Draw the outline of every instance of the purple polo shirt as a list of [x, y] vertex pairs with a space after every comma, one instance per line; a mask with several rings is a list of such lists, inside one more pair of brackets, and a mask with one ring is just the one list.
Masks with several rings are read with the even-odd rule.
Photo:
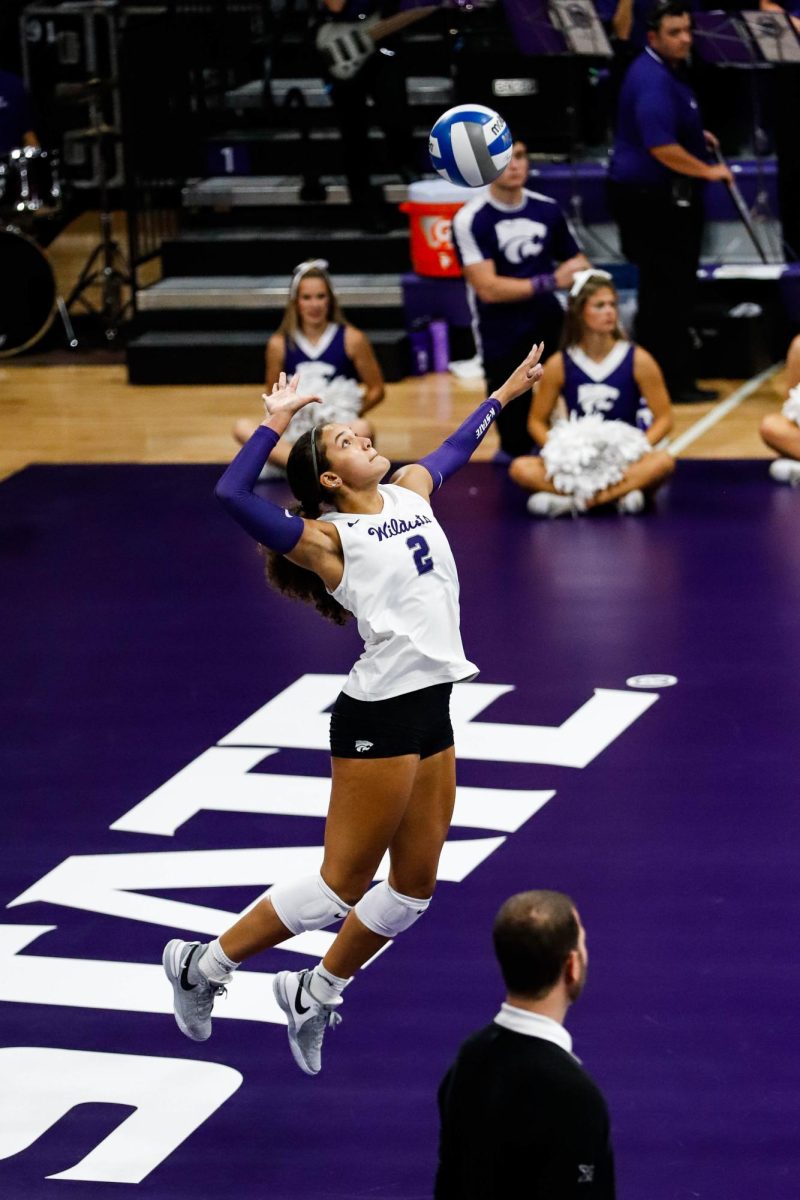
[[649, 46], [632, 64], [625, 77], [620, 94], [617, 125], [609, 175], [614, 181], [641, 186], [667, 186], [675, 174], [650, 154], [651, 148], [675, 143], [704, 161], [706, 154], [702, 120], [697, 99], [681, 68], [672, 70]]

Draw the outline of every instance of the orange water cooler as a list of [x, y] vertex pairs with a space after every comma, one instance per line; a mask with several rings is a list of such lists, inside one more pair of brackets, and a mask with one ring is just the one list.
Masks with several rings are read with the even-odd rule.
[[452, 241], [452, 219], [456, 212], [466, 203], [484, 192], [483, 188], [475, 189], [458, 187], [443, 179], [418, 181], [409, 185], [407, 201], [399, 206], [409, 217], [412, 263], [414, 271], [423, 276], [444, 277], [459, 277], [462, 273]]

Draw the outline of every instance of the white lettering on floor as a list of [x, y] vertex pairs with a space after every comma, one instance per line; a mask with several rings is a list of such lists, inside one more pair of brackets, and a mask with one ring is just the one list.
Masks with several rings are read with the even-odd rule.
[[[242, 1075], [221, 1064], [130, 1055], [32, 1047], [0, 1048], [0, 1160], [24, 1151], [76, 1104], [97, 1101], [133, 1106], [137, 1110], [77, 1164], [49, 1178], [136, 1183], [143, 1179], [240, 1087]], [[112, 831], [171, 836], [199, 812], [210, 811], [325, 818], [331, 792], [328, 778], [255, 771], [283, 748], [327, 750], [330, 706], [342, 688], [344, 675], [304, 675], [113, 823]], [[179, 932], [215, 936], [231, 925], [239, 914], [144, 892], [182, 888], [249, 887], [259, 889], [248, 910], [278, 881], [318, 871], [322, 856], [322, 845], [70, 856], [9, 903], [8, 908], [39, 902], [163, 926]], [[599, 689], [558, 727], [475, 721], [491, 703], [513, 690], [512, 685], [469, 683], [455, 686], [451, 706], [457, 753], [463, 759], [585, 768], [657, 701], [658, 693]], [[57, 926], [5, 924], [0, 925], [0, 1001], [148, 1013], [172, 1013], [172, 995], [160, 965], [22, 953]], [[556, 794], [553, 790], [458, 787], [453, 826], [514, 833]], [[272, 994], [273, 974], [245, 968], [214, 1017], [286, 1024]], [[460, 883], [507, 840], [498, 836], [446, 841], [440, 860], [438, 879]], [[322, 930], [290, 938], [280, 949], [317, 958], [323, 956], [335, 935]], [[388, 877], [388, 854], [375, 874], [376, 881]]]
[[233, 1068], [217, 1063], [134, 1055], [27, 1046], [0, 1048], [0, 1160], [23, 1152], [77, 1104], [102, 1102], [136, 1107], [112, 1132], [75, 1165], [47, 1177], [54, 1179], [132, 1183], [140, 1183], [241, 1086], [243, 1076]]

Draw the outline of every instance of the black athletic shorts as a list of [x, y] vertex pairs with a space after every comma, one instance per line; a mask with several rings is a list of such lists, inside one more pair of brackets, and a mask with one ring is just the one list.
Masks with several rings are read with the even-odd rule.
[[451, 747], [454, 741], [449, 709], [452, 683], [443, 683], [383, 700], [369, 702], [355, 699], [341, 692], [332, 709], [330, 729], [331, 754], [335, 757], [372, 759], [417, 754], [424, 759]]

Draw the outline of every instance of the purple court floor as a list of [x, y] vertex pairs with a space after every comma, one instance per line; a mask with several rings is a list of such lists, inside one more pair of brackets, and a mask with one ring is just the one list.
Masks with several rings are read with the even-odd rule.
[[0, 860], [0, 1195], [15, 1200], [57, 1197], [219, 1200], [419, 1200], [430, 1196], [435, 1165], [437, 1084], [462, 1038], [491, 1019], [503, 995], [489, 945], [492, 916], [510, 892], [542, 885], [572, 894], [589, 931], [590, 983], [569, 1019], [577, 1053], [608, 1095], [614, 1129], [619, 1196], [637, 1200], [795, 1200], [800, 1192], [798, 1008], [798, 735], [800, 684], [800, 492], [770, 484], [763, 462], [684, 462], [653, 516], [533, 522], [497, 467], [473, 465], [445, 488], [436, 503], [461, 569], [464, 646], [482, 670], [453, 700], [459, 761], [459, 801], [431, 913], [367, 967], [348, 991], [343, 1024], [326, 1039], [323, 1074], [308, 1080], [293, 1065], [271, 996], [271, 973], [313, 964], [328, 935], [309, 935], [244, 967], [219, 1007], [212, 1040], [195, 1046], [177, 1032], [159, 954], [172, 934], [208, 940], [277, 879], [318, 865], [327, 792], [326, 711], [358, 647], [354, 628], [340, 630], [266, 590], [256, 550], [212, 498], [218, 467], [33, 467], [0, 484], [3, 833]]

